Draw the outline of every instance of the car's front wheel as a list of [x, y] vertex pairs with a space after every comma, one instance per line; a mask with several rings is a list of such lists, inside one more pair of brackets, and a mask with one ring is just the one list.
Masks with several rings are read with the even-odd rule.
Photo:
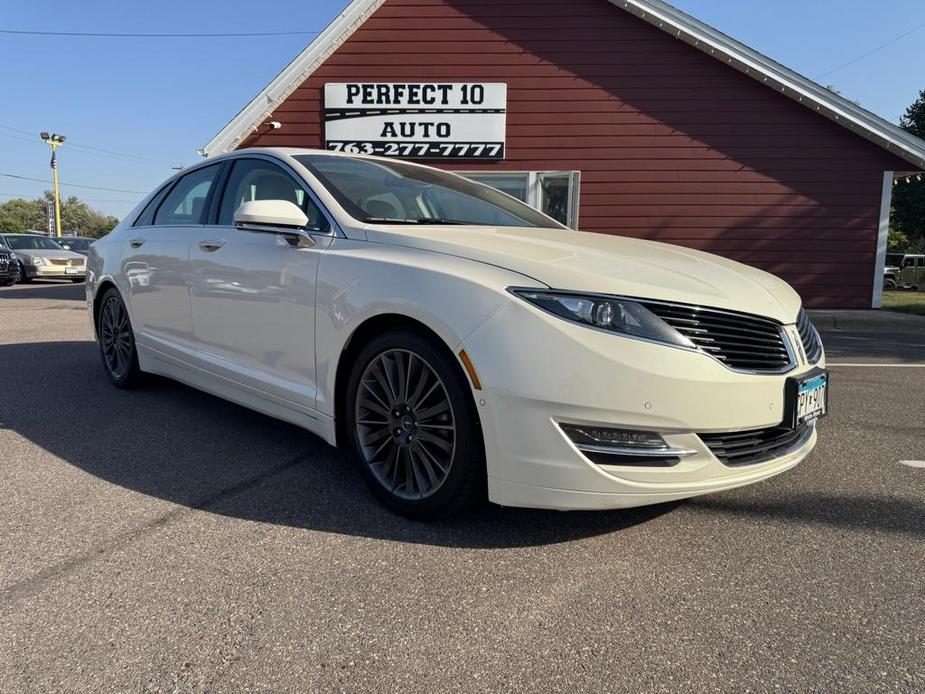
[[107, 290], [102, 299], [97, 318], [97, 334], [101, 357], [105, 371], [111, 382], [118, 387], [127, 389], [135, 387], [141, 383], [142, 373], [139, 367], [133, 331], [127, 310], [121, 296], [117, 290], [111, 287]]
[[485, 478], [484, 453], [480, 426], [469, 386], [461, 370], [449, 353], [424, 335], [409, 331], [395, 331], [378, 337], [363, 349], [356, 360], [348, 385], [345, 412], [349, 444], [365, 479], [376, 496], [394, 511], [416, 519], [452, 514], [471, 504], [483, 494]]
[[16, 281], [20, 283], [28, 283], [32, 281], [32, 278], [28, 276], [25, 267], [20, 262], [19, 267], [19, 275]]

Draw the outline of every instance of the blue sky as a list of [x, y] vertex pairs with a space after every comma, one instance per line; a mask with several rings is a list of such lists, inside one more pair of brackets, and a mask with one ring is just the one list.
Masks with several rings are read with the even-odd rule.
[[[41, 130], [59, 131], [69, 136], [59, 158], [61, 182], [138, 192], [121, 192], [62, 187], [62, 194], [75, 194], [108, 214], [125, 215], [146, 192], [173, 173], [170, 167], [197, 161], [196, 149], [204, 144], [312, 39], [309, 35], [266, 38], [153, 39], [52, 37], [0, 35], [0, 79], [4, 95], [0, 118], [0, 172], [48, 180], [48, 149], [36, 135]], [[879, 3], [854, 0], [673, 0], [675, 5], [823, 84], [833, 84], [869, 109], [894, 122], [925, 85], [920, 63], [925, 27], [851, 65], [821, 78], [822, 74], [873, 49], [925, 21], [925, 4], [920, 0], [883, 0]], [[169, 33], [319, 31], [342, 10], [348, 0], [275, 0], [264, 5], [226, 0], [160, 0], [155, 3], [131, 3], [97, 0], [70, 1], [46, 0], [38, 6], [11, 0], [0, 0], [0, 28], [12, 30]], [[0, 201], [19, 196], [37, 197], [47, 185], [0, 176]]]

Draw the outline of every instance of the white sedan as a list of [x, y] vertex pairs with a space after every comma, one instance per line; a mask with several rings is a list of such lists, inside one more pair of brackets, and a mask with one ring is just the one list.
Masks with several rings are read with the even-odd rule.
[[177, 175], [145, 199], [112, 233], [90, 247], [87, 300], [106, 373], [117, 387], [137, 386], [146, 372], [160, 374], [306, 428], [330, 444], [347, 447], [373, 492], [391, 509], [417, 518], [453, 512], [484, 495], [497, 504], [560, 509], [620, 508], [663, 502], [750, 484], [794, 467], [816, 442], [815, 421], [826, 411], [827, 378], [822, 345], [794, 290], [770, 274], [713, 255], [654, 242], [573, 231], [495, 189], [434, 168], [393, 160], [300, 149], [248, 149], [212, 158]]

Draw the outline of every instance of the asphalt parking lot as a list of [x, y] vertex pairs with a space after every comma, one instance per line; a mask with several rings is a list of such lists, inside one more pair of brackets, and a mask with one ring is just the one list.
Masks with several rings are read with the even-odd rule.
[[165, 380], [132, 394], [115, 390], [103, 375], [84, 308], [83, 287], [48, 283], [0, 289], [0, 691], [335, 691], [919, 692], [925, 690], [925, 470], [899, 461], [925, 461], [925, 367], [925, 317], [837, 313], [817, 314], [833, 364], [832, 373], [831, 414], [822, 424], [818, 450], [796, 470], [752, 487], [680, 503], [625, 512], [559, 513], [487, 507], [461, 518], [425, 526], [393, 516], [376, 504], [341, 455], [298, 429]]

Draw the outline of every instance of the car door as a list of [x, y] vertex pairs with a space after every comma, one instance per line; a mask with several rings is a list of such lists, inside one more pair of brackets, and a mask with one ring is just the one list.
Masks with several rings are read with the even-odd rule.
[[903, 258], [901, 271], [900, 274], [900, 285], [916, 285], [916, 274], [917, 270], [916, 265], [917, 259], [912, 256], [907, 256]]
[[[190, 251], [192, 325], [202, 367], [233, 381], [250, 392], [300, 410], [314, 410], [316, 397], [314, 340], [316, 276], [320, 256], [333, 240], [333, 227], [329, 217], [323, 213], [305, 184], [282, 164], [270, 158], [257, 156], [234, 159], [221, 195], [213, 204], [212, 223], [200, 229]], [[242, 202], [271, 199], [290, 200], [306, 213], [315, 244], [310, 247], [296, 245], [292, 237], [235, 229], [232, 215]]]
[[122, 250], [121, 271], [127, 285], [127, 298], [138, 345], [167, 353], [182, 359], [190, 352], [193, 339], [189, 292], [189, 248], [204, 220], [222, 165], [216, 164], [196, 169], [178, 179], [153, 199], [136, 221]]

